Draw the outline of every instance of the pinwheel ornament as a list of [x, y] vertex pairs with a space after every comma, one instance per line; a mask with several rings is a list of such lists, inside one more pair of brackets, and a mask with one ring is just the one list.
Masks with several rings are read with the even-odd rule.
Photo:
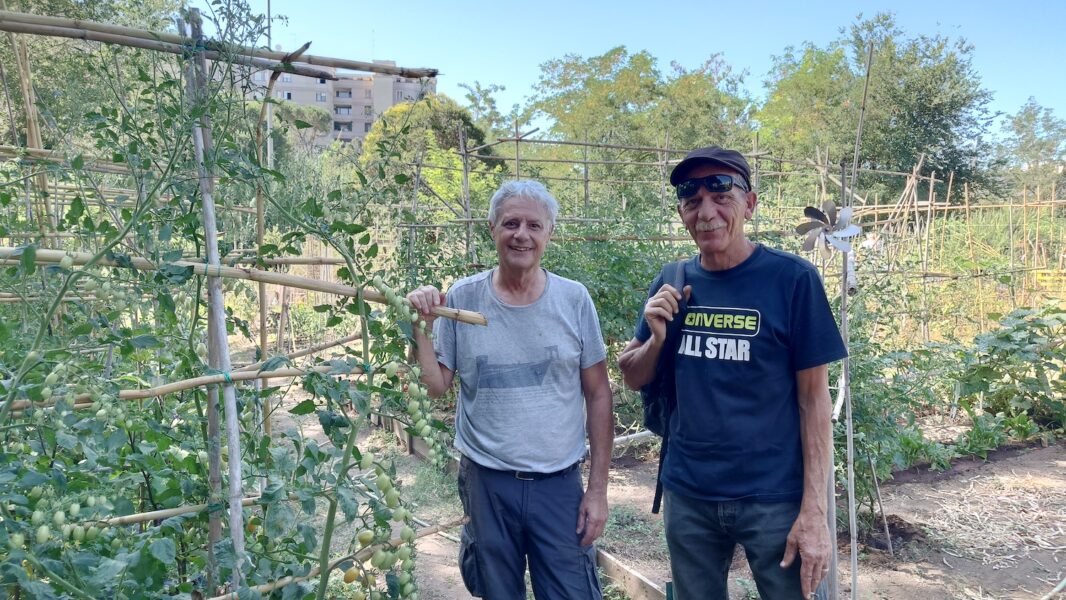
[[843, 252], [851, 252], [851, 244], [847, 240], [861, 233], [861, 227], [850, 223], [852, 216], [852, 207], [845, 207], [838, 211], [834, 202], [826, 201], [820, 210], [814, 207], [805, 207], [804, 214], [812, 220], [796, 226], [796, 233], [806, 236], [803, 246], [803, 251], [811, 251], [817, 248], [823, 258], [830, 258], [833, 248]]

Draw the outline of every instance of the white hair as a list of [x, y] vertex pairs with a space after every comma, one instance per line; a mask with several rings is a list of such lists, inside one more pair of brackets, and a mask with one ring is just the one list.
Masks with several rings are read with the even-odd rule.
[[539, 202], [549, 215], [550, 225], [554, 226], [559, 209], [559, 205], [557, 201], [541, 182], [528, 180], [514, 180], [506, 182], [495, 192], [490, 201], [488, 220], [494, 226], [501, 206], [506, 200], [513, 198], [527, 198]]

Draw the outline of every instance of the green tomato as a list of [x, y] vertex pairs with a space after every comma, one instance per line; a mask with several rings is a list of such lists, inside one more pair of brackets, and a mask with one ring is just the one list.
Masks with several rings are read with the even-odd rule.
[[46, 543], [49, 539], [51, 534], [49, 527], [46, 525], [41, 525], [36, 532], [36, 540], [38, 544], [42, 544]]
[[405, 545], [397, 550], [397, 556], [399, 560], [407, 561], [411, 557], [412, 553], [412, 547], [409, 545]]
[[373, 464], [374, 458], [373, 454], [368, 451], [361, 454], [361, 458], [359, 464], [360, 469], [366, 470], [370, 468]]
[[385, 494], [386, 505], [390, 508], [394, 509], [400, 507], [400, 500], [398, 491], [394, 488], [388, 490]]
[[58, 380], [57, 369], [50, 373], [45, 379], [44, 384], [50, 387], [54, 387]]
[[32, 513], [31, 519], [31, 523], [36, 526], [44, 524], [46, 517], [45, 513], [41, 510], [37, 510]]
[[19, 549], [25, 546], [25, 535], [21, 533], [14, 533], [9, 536], [9, 546], [13, 549]]
[[408, 543], [412, 543], [416, 538], [416, 533], [412, 527], [405, 525], [401, 530], [400, 536], [402, 540]]
[[80, 542], [84, 540], [86, 536], [86, 530], [84, 526], [80, 525], [76, 525], [73, 529], [73, 538], [75, 542]]
[[66, 516], [64, 511], [60, 510], [53, 514], [53, 522], [55, 526], [60, 527], [64, 524], [66, 520]]
[[387, 492], [393, 488], [393, 485], [391, 480], [388, 476], [383, 474], [379, 474], [377, 478], [377, 485], [379, 489], [383, 492]]

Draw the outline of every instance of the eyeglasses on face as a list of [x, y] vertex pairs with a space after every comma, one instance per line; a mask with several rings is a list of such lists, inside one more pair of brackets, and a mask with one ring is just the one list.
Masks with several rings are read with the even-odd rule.
[[695, 196], [698, 192], [701, 186], [705, 187], [710, 193], [721, 193], [728, 192], [735, 186], [746, 192], [750, 191], [740, 178], [736, 178], [730, 175], [719, 174], [698, 178], [694, 178], [683, 181], [676, 186], [677, 199], [682, 200]]

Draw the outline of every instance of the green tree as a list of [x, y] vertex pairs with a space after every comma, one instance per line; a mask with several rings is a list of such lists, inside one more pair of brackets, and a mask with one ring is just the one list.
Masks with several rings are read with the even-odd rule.
[[1039, 185], [1047, 185], [1054, 181], [1064, 182], [1064, 164], [1066, 164], [1066, 122], [1056, 117], [1052, 109], [1040, 106], [1032, 96], [1017, 113], [1006, 120], [1003, 126], [1003, 132], [1006, 138], [1000, 149], [1004, 162], [1010, 167], [1013, 178]]
[[856, 83], [854, 74], [850, 70], [844, 48], [835, 43], [824, 50], [809, 43], [799, 50], [789, 47], [782, 56], [776, 56], [765, 87], [769, 90], [768, 98], [757, 114], [763, 142], [777, 153], [792, 157], [813, 157], [816, 150], [829, 152], [830, 156], [841, 157], [851, 150], [857, 113], [850, 100]]
[[[990, 174], [994, 166], [992, 147], [988, 135], [993, 116], [988, 107], [992, 94], [982, 87], [980, 79], [972, 64], [974, 47], [963, 38], [953, 39], [938, 35], [907, 38], [889, 13], [880, 13], [871, 19], [857, 21], [849, 30], [853, 72], [858, 73], [864, 68], [869, 45], [873, 43], [874, 55], [861, 155], [864, 164], [870, 167], [909, 172], [923, 154], [925, 158], [923, 171], [954, 172], [956, 180], [987, 187], [992, 185]], [[856, 86], [862, 85], [860, 78], [856, 77]]]
[[460, 84], [460, 87], [468, 92], [463, 96], [467, 103], [466, 107], [470, 112], [475, 125], [491, 137], [503, 137], [509, 133], [514, 111], [509, 115], [502, 114], [497, 107], [497, 101], [493, 95], [507, 89], [503, 86], [492, 84], [483, 87], [478, 80], [471, 84]]

